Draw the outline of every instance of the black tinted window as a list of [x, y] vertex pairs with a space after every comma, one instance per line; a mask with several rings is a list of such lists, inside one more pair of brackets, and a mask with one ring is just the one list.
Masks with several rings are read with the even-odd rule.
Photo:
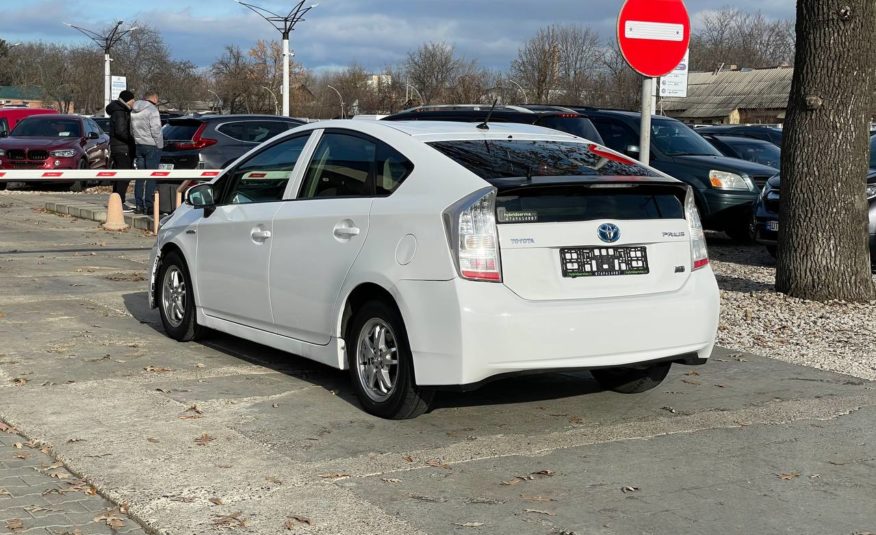
[[548, 116], [543, 118], [536, 123], [537, 125], [561, 131], [599, 143], [603, 142], [602, 138], [590, 120], [583, 117]]
[[254, 143], [261, 143], [289, 129], [286, 123], [278, 121], [241, 121], [220, 125], [217, 130], [227, 136], [239, 141]]
[[778, 167], [780, 163], [780, 149], [774, 144], [767, 142], [762, 143], [750, 142], [740, 140], [738, 141], [727, 142], [738, 156], [738, 158], [773, 167]]
[[196, 121], [195, 122], [175, 123], [169, 123], [162, 128], [162, 135], [165, 140], [185, 141], [192, 140], [196, 132], [203, 123]]
[[639, 136], [635, 131], [620, 121], [607, 118], [590, 118], [598, 130], [605, 145], [621, 153], [627, 153], [633, 147], [639, 148]]
[[377, 195], [391, 195], [398, 187], [410, 174], [413, 170], [413, 164], [397, 151], [385, 144], [380, 144], [378, 149], [375, 186]]
[[533, 176], [659, 176], [655, 172], [626, 157], [616, 155], [594, 144], [550, 141], [510, 140], [485, 140], [481, 141], [451, 141], [429, 143], [433, 147], [482, 178], [488, 179]]
[[232, 173], [229, 184], [229, 191], [227, 197], [227, 204], [242, 204], [281, 201], [291, 174], [307, 142], [309, 135], [304, 135], [282, 141], [254, 155], [237, 167]]
[[4, 118], [0, 118], [0, 133], [7, 133], [8, 131], [8, 124], [6, 119]]
[[497, 198], [497, 219], [500, 224], [580, 221], [606, 219], [625, 220], [654, 219], [684, 219], [684, 212], [682, 202], [677, 196], [663, 188], [644, 186], [633, 188], [599, 189], [595, 190], [583, 187], [567, 186], [537, 186], [502, 191]]
[[362, 138], [336, 133], [327, 133], [322, 138], [314, 154], [299, 196], [301, 198], [312, 198], [358, 196], [370, 195], [369, 177], [373, 175], [377, 146], [374, 142]]
[[869, 164], [870, 168], [876, 168], [876, 135], [870, 139], [870, 159]]
[[77, 138], [83, 135], [80, 123], [77, 119], [54, 119], [30, 118], [19, 122], [13, 130], [12, 135], [23, 137], [62, 137]]

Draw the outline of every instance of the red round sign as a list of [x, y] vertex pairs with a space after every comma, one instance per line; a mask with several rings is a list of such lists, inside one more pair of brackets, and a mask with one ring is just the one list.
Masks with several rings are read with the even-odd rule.
[[617, 35], [620, 48], [625, 59], [633, 69], [647, 77], [661, 77], [673, 71], [683, 59], [690, 43], [690, 19], [683, 0], [626, 0], [618, 19]]

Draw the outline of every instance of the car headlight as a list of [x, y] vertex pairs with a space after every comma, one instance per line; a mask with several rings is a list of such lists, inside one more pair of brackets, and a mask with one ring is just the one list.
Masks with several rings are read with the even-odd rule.
[[754, 191], [754, 186], [750, 179], [746, 176], [724, 171], [714, 170], [710, 170], [709, 175], [710, 184], [713, 188], [727, 190], [733, 190]]
[[[868, 199], [871, 198], [876, 197], [876, 184], [868, 184], [866, 187], [866, 196]], [[1, 154], [3, 152], [1, 151], [0, 151]]]
[[70, 158], [75, 156], [75, 151], [70, 149], [66, 150], [61, 150], [51, 151], [50, 154], [51, 156], [59, 158]]

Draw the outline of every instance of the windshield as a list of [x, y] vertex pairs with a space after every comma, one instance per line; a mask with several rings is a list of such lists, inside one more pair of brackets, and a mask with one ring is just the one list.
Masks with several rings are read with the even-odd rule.
[[489, 179], [536, 176], [661, 176], [654, 171], [624, 156], [617, 155], [608, 149], [595, 144], [538, 140], [502, 140], [467, 140], [434, 142], [428, 144], [484, 179]]
[[10, 135], [16, 137], [62, 137], [77, 138], [82, 136], [80, 122], [74, 119], [34, 118], [28, 118], [18, 123], [12, 131]]
[[768, 142], [756, 142], [740, 140], [731, 140], [723, 139], [724, 143], [731, 146], [741, 159], [777, 168], [779, 167], [781, 151], [778, 146]]
[[701, 136], [679, 121], [673, 121], [654, 118], [652, 122], [651, 142], [660, 152], [667, 156], [699, 155], [712, 156], [721, 156], [721, 153], [710, 144]]

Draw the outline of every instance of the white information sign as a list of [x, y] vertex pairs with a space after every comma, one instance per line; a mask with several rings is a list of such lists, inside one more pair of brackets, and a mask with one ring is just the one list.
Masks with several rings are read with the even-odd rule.
[[680, 64], [676, 67], [674, 71], [660, 79], [659, 88], [659, 93], [660, 97], [672, 97], [683, 98], [687, 97], [688, 89], [689, 55], [689, 49]]
[[111, 99], [114, 100], [118, 99], [121, 92], [126, 89], [127, 84], [126, 77], [122, 76], [111, 76]]

